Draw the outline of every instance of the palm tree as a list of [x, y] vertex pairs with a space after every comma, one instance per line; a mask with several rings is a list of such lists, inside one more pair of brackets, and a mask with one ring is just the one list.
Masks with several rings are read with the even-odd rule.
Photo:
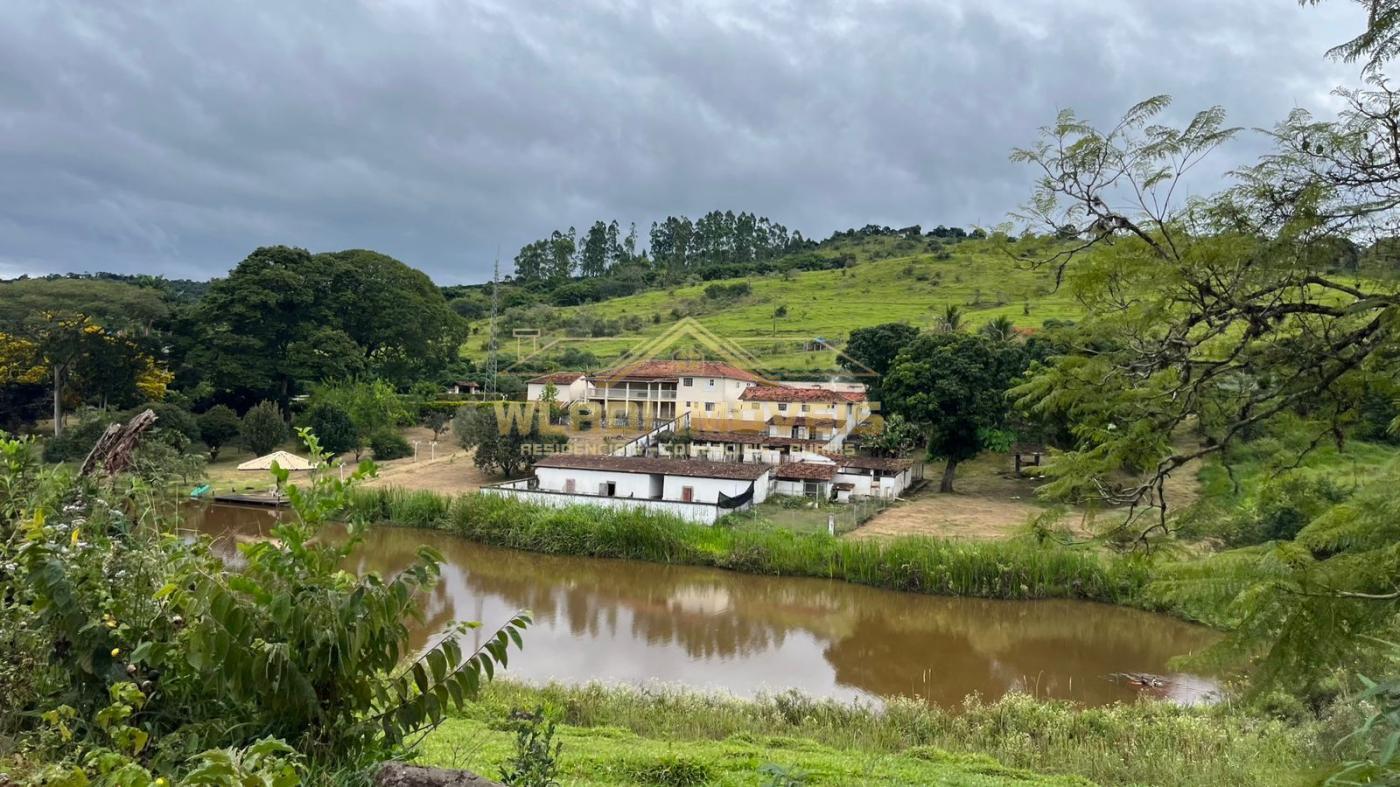
[[1011, 320], [1004, 316], [1000, 316], [983, 325], [980, 332], [986, 337], [995, 341], [1004, 342], [1011, 342], [1015, 336], [1015, 329]]
[[960, 329], [962, 321], [962, 310], [956, 304], [950, 304], [945, 307], [944, 313], [938, 325], [938, 329], [944, 332], [951, 333], [957, 332]]

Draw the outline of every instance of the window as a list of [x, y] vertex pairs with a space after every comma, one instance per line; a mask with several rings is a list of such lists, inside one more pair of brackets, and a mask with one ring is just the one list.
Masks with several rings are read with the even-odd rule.
[[683, 486], [681, 492], [683, 502], [693, 502], [694, 496], [694, 488], [691, 486]]
[[689, 377], [685, 377], [687, 378], [683, 378], [683, 386], [693, 386], [693, 378]]
[[809, 410], [809, 405], [805, 404], [802, 404], [799, 410], [803, 413], [807, 413]]
[[569, 478], [565, 480], [564, 492], [569, 493], [574, 493], [576, 490], [576, 480], [573, 478]]
[[707, 380], [707, 387], [711, 389], [715, 388], [715, 379], [712, 378]]
[[787, 412], [787, 403], [778, 403], [778, 412]]
[[847, 416], [852, 415], [853, 411], [853, 405], [850, 403], [846, 403], [846, 412]]
[[715, 402], [705, 402], [705, 412], [711, 412], [714, 410]]

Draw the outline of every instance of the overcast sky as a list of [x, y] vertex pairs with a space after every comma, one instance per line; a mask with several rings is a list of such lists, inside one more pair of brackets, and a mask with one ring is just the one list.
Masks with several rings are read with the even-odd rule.
[[[1358, 6], [1339, 0], [1303, 10], [1295, 0], [930, 0], [926, 2], [644, 2], [485, 0], [374, 2], [74, 2], [11, 0], [0, 17], [0, 274], [106, 270], [201, 278], [221, 275], [259, 245], [286, 244], [321, 250], [372, 247], [427, 271], [440, 283], [482, 281], [499, 246], [505, 270], [519, 245], [558, 229], [613, 217], [644, 232], [654, 219], [715, 209], [752, 210], [816, 238], [863, 223], [995, 225], [1026, 198], [1029, 172], [1006, 157], [1066, 105], [1102, 123], [1149, 94], [1171, 93], [1179, 114], [1221, 103], [1237, 126], [1270, 126], [1297, 105], [1329, 114], [1334, 85], [1356, 83], [1356, 67], [1325, 61], [1323, 52], [1364, 26]], [[1219, 153], [1220, 170], [1258, 153], [1258, 141], [1244, 140]]]

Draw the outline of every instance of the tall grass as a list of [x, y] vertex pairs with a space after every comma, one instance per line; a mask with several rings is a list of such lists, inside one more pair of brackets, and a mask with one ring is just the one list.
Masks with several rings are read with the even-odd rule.
[[747, 531], [690, 524], [667, 515], [583, 506], [559, 509], [534, 506], [488, 494], [466, 494], [454, 497], [392, 489], [361, 489], [354, 494], [350, 513], [378, 523], [448, 530], [480, 543], [552, 554], [629, 559], [716, 567], [758, 574], [833, 578], [889, 589], [932, 594], [1013, 599], [1076, 598], [1118, 603], [1135, 602], [1149, 577], [1148, 567], [1136, 559], [1110, 556], [1093, 551], [1019, 541], [962, 542], [912, 536], [888, 541], [837, 539], [823, 533], [795, 533], [781, 530]]
[[1308, 783], [1305, 770], [1330, 753], [1320, 746], [1321, 722], [1295, 724], [1259, 717], [1230, 704], [1191, 708], [1163, 701], [1147, 701], [1090, 709], [1013, 693], [990, 704], [971, 697], [959, 709], [940, 709], [915, 700], [894, 699], [881, 706], [814, 699], [790, 692], [748, 700], [665, 687], [527, 685], [497, 680], [466, 713], [488, 721], [502, 716], [511, 708], [543, 705], [557, 710], [564, 724], [582, 728], [625, 729], [640, 736], [674, 742], [720, 740], [799, 746], [814, 742], [844, 751], [850, 759], [882, 755], [936, 758], [943, 752], [985, 754], [1009, 766], [1050, 774], [1074, 774], [1102, 784], [1203, 785], [1280, 785]]

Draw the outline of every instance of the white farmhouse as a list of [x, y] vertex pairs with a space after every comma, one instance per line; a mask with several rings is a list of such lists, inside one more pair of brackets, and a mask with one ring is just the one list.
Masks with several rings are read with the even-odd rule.
[[692, 522], [711, 524], [725, 514], [745, 509], [766, 499], [771, 485], [771, 465], [755, 463], [714, 462], [685, 459], [556, 454], [536, 462], [533, 477], [484, 487], [484, 492], [556, 507], [571, 505], [596, 505], [619, 508], [638, 508], [672, 514]]
[[889, 498], [896, 498], [918, 478], [922, 477], [922, 465], [915, 463], [913, 459], [839, 454], [829, 455], [838, 469], [833, 479], [837, 485], [843, 487], [839, 491], [855, 496]]
[[588, 386], [585, 375], [581, 372], [558, 372], [540, 376], [527, 381], [527, 400], [538, 401], [542, 399], [547, 388], [552, 384], [555, 388], [555, 401], [561, 405], [566, 405], [573, 402], [586, 400]]

